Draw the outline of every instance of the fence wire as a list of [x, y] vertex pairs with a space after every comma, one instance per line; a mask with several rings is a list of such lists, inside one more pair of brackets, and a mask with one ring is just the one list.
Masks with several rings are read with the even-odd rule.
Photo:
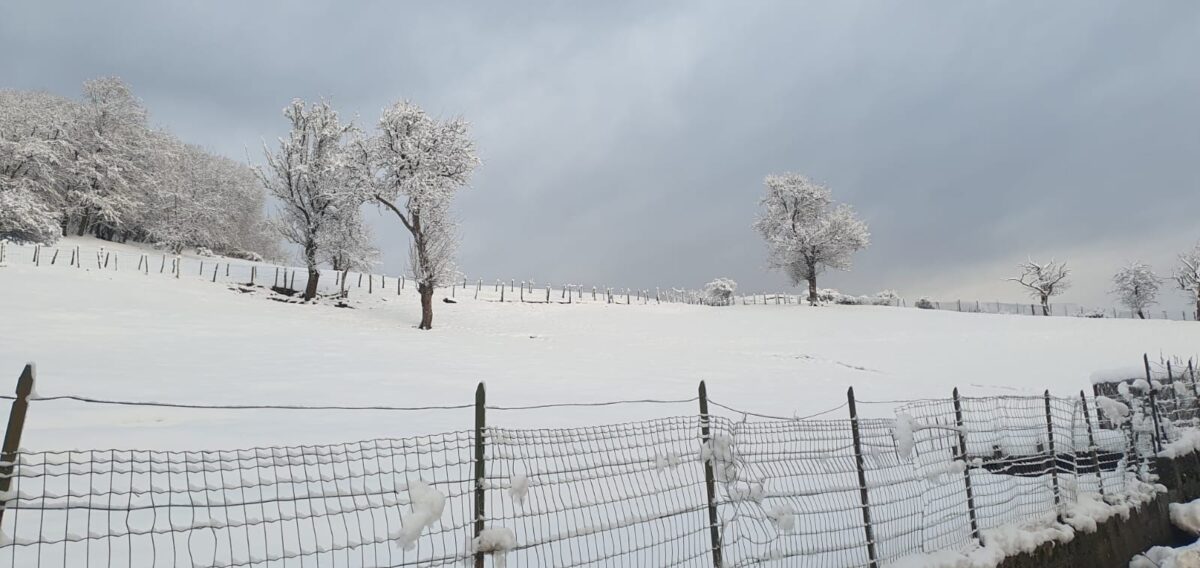
[[[1158, 431], [1146, 430], [1146, 413], [1159, 404], [1163, 422], [1177, 425], [1164, 436], [1183, 433], [1185, 413], [1198, 402], [1180, 394], [1176, 399], [1129, 399], [1130, 419], [1120, 421], [1097, 411], [1097, 398], [999, 397], [909, 401], [897, 406], [895, 418], [821, 419], [677, 416], [638, 422], [565, 429], [486, 428], [480, 441], [474, 431], [328, 445], [209, 451], [78, 450], [45, 452], [20, 451], [11, 465], [11, 488], [4, 494], [0, 566], [375, 567], [472, 565], [550, 567], [603, 566], [712, 566], [718, 553], [727, 568], [765, 564], [842, 568], [879, 565], [908, 555], [943, 550], [969, 551], [1001, 525], [1052, 520], [1084, 494], [1118, 494], [1147, 473]], [[477, 443], [482, 443], [484, 470], [475, 471]], [[713, 493], [707, 491], [706, 466], [712, 466]], [[479, 538], [475, 521], [481, 521], [488, 538]], [[483, 515], [476, 517], [477, 495], [482, 497]]]

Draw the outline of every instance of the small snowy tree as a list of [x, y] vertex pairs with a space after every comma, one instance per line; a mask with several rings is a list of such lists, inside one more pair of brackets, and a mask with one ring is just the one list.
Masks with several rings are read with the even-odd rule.
[[762, 210], [754, 226], [768, 243], [770, 266], [787, 274], [794, 286], [807, 280], [809, 291], [809, 302], [815, 306], [818, 302], [817, 277], [827, 268], [850, 270], [852, 253], [868, 246], [870, 237], [866, 224], [857, 217], [850, 206], [833, 202], [830, 190], [796, 173], [785, 173], [765, 177], [766, 193], [760, 202]]
[[385, 109], [378, 123], [378, 136], [355, 144], [354, 159], [364, 186], [378, 205], [394, 213], [411, 236], [410, 265], [420, 296], [423, 315], [418, 329], [432, 329], [433, 313], [432, 301], [435, 288], [451, 280], [456, 274], [453, 261], [458, 242], [457, 229], [450, 208], [455, 193], [466, 185], [472, 172], [479, 162], [468, 134], [468, 124], [461, 119], [435, 120], [413, 103], [400, 101]]
[[360, 195], [345, 183], [343, 137], [353, 130], [353, 125], [340, 123], [337, 112], [325, 101], [306, 106], [303, 100], [295, 99], [283, 112], [292, 125], [288, 137], [279, 139], [279, 149], [273, 153], [264, 145], [268, 169], [257, 169], [261, 182], [278, 201], [281, 209], [277, 222], [281, 235], [287, 240], [300, 246], [308, 272], [308, 278], [303, 297], [306, 301], [315, 297], [320, 274], [318, 269], [331, 229], [336, 226], [344, 226], [345, 216], [339, 217], [339, 211], [347, 207], [356, 208], [361, 204]]
[[1040, 301], [1044, 315], [1050, 315], [1049, 299], [1064, 292], [1070, 285], [1069, 277], [1070, 272], [1065, 262], [1057, 263], [1052, 259], [1049, 263], [1039, 264], [1030, 259], [1018, 266], [1021, 271], [1021, 275], [1008, 279], [1024, 286], [1032, 297]]
[[738, 284], [733, 279], [721, 277], [714, 280], [708, 283], [704, 286], [704, 292], [707, 302], [711, 305], [718, 306], [731, 305]]
[[1184, 291], [1195, 304], [1195, 319], [1200, 322], [1200, 243], [1197, 243], [1192, 249], [1179, 255], [1179, 265], [1175, 270], [1173, 277], [1182, 291]]
[[1138, 317], [1144, 319], [1146, 308], [1155, 303], [1161, 280], [1153, 271], [1150, 266], [1140, 262], [1133, 262], [1122, 268], [1113, 276], [1113, 287], [1111, 292], [1117, 296], [1120, 303], [1136, 313]]

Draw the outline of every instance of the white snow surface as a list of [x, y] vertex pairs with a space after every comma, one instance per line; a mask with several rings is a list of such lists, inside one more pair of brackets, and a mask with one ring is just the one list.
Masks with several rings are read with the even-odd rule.
[[1200, 499], [1185, 503], [1171, 503], [1169, 506], [1169, 515], [1172, 522], [1176, 527], [1194, 536], [1200, 536]]
[[[720, 308], [677, 304], [523, 303], [490, 301], [493, 278], [484, 278], [488, 301], [471, 299], [474, 286], [458, 290], [457, 304], [435, 303], [434, 331], [416, 331], [420, 308], [411, 284], [397, 296], [393, 277], [371, 295], [350, 276], [351, 309], [273, 302], [263, 293], [241, 293], [212, 278], [211, 263], [227, 259], [205, 258], [205, 275], [198, 275], [198, 257], [184, 255], [180, 279], [158, 273], [160, 252], [84, 238], [64, 238], [57, 265], [32, 265], [32, 248], [9, 245], [7, 265], [0, 272], [0, 370], [14, 383], [26, 361], [38, 362], [38, 392], [43, 397], [71, 394], [102, 398], [212, 404], [470, 405], [477, 382], [487, 381], [489, 404], [505, 406], [626, 399], [687, 399], [695, 396], [698, 381], [706, 380], [712, 401], [779, 416], [804, 416], [840, 405], [850, 384], [864, 401], [947, 397], [956, 385], [965, 396], [1051, 393], [1075, 398], [1096, 368], [1137, 365], [1144, 352], [1187, 355], [1200, 343], [1200, 325], [1189, 322], [991, 315], [873, 306], [738, 305]], [[472, 409], [408, 412], [354, 411], [214, 410], [100, 406], [65, 401], [33, 401], [21, 445], [36, 449], [102, 448], [185, 449], [311, 444], [471, 429]], [[697, 413], [694, 402], [675, 404], [489, 412], [488, 424], [512, 427], [576, 426]], [[120, 270], [96, 269], [94, 251], [102, 245], [120, 257]], [[891, 416], [893, 404], [859, 404], [863, 416]], [[65, 265], [75, 244], [83, 250], [84, 268]], [[149, 275], [134, 270], [143, 251], [152, 257]], [[259, 268], [259, 281], [272, 279], [272, 267]], [[246, 261], [232, 261], [235, 269], [249, 270]], [[332, 273], [326, 272], [321, 283], [333, 286]], [[822, 418], [843, 418], [843, 409]], [[439, 288], [436, 300], [451, 294]]]
[[395, 538], [397, 546], [407, 550], [414, 548], [422, 533], [426, 531], [434, 524], [440, 521], [446, 504], [446, 497], [424, 481], [414, 481], [409, 484], [408, 491], [412, 509], [410, 513], [402, 519], [402, 525]]

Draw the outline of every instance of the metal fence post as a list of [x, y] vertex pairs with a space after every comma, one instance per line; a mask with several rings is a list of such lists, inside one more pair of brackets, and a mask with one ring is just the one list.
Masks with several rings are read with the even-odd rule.
[[1048, 440], [1047, 438], [1047, 443], [1050, 461], [1049, 461], [1056, 515], [1061, 519], [1061, 502], [1060, 487], [1058, 475], [1058, 458], [1056, 453], [1053, 427], [1054, 429], [1051, 407], [1051, 399], [1049, 391], [1045, 389], [1044, 394], [1045, 410]]
[[1154, 428], [1152, 439], [1155, 452], [1157, 453], [1162, 451], [1161, 440], [1161, 430], [1156, 397], [1149, 363], [1147, 354], [1144, 354], [1144, 366], [1148, 388], [1149, 400]]
[[862, 514], [870, 567], [878, 568], [879, 564], [872, 525], [863, 453], [862, 448], [859, 423], [853, 387], [850, 387], [847, 392], [848, 405], [851, 422], [851, 429], [860, 496]]
[[[705, 484], [707, 495], [707, 507], [708, 511], [713, 564], [715, 568], [722, 568], [722, 555], [719, 518], [716, 503], [716, 497], [715, 478], [712, 458], [704, 461]], [[700, 421], [702, 442], [707, 448], [711, 441], [710, 418], [706, 386], [705, 381], [700, 381], [698, 394], [700, 410]]]
[[[474, 535], [477, 539], [484, 530], [485, 504], [485, 471], [486, 397], [486, 388], [484, 383], [480, 382], [476, 390], [474, 475], [475, 486], [474, 491]], [[484, 553], [476, 552], [474, 556], [474, 568], [484, 568]]]
[[[19, 448], [28, 406], [28, 400], [33, 391], [35, 375], [35, 370], [33, 364], [26, 364], [19, 378], [16, 389], [16, 398], [12, 403], [9, 419], [0, 457], [3, 463], [0, 467], [0, 492], [7, 493], [10, 489], [13, 471], [18, 458], [17, 453]], [[5, 505], [5, 501], [0, 501], [0, 521], [2, 521]]]
[[963, 471], [971, 533], [975, 539], [979, 539], [979, 533], [974, 496], [970, 473], [969, 460], [961, 401], [958, 389], [954, 387], [953, 394], [953, 399], [958, 440], [960, 453], [965, 466]]
[[1080, 390], [1080, 396], [1088, 435], [1089, 449], [1096, 472], [1100, 495], [1103, 497], [1105, 494], [1103, 483], [1103, 477], [1098, 458], [1098, 449], [1096, 445], [1090, 412], [1084, 391]]

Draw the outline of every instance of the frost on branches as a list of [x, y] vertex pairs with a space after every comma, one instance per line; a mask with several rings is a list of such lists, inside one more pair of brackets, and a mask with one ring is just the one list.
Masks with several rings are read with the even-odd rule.
[[393, 212], [411, 235], [410, 260], [412, 275], [417, 284], [422, 308], [422, 318], [418, 329], [432, 329], [432, 301], [435, 287], [451, 280], [456, 274], [453, 261], [458, 242], [457, 226], [450, 209], [454, 197], [467, 183], [478, 162], [466, 121], [460, 119], [436, 120], [414, 104], [402, 100], [385, 109], [377, 125], [378, 135], [353, 144], [352, 161], [376, 205]]
[[1070, 272], [1065, 262], [1059, 264], [1053, 260], [1043, 264], [1035, 262], [1030, 259], [1019, 265], [1021, 272], [1020, 276], [1009, 278], [1009, 280], [1020, 284], [1026, 288], [1031, 297], [1040, 301], [1044, 315], [1050, 316], [1049, 299], [1064, 292], [1070, 285], [1069, 277]]
[[1184, 291], [1195, 304], [1195, 317], [1200, 322], [1200, 243], [1197, 243], [1192, 249], [1178, 256], [1179, 264], [1175, 270], [1173, 277], [1182, 291]]
[[718, 306], [732, 305], [737, 283], [731, 279], [722, 277], [707, 283], [704, 287], [705, 298], [709, 305]]
[[769, 265], [774, 269], [784, 271], [794, 285], [807, 280], [809, 289], [809, 303], [818, 304], [817, 276], [827, 268], [850, 270], [852, 253], [868, 246], [870, 236], [866, 224], [858, 218], [850, 206], [833, 202], [830, 190], [794, 172], [767, 176], [765, 180], [766, 193], [760, 202], [762, 211], [753, 226], [766, 240], [769, 251]]
[[1161, 280], [1153, 271], [1150, 266], [1140, 262], [1133, 262], [1127, 266], [1120, 269], [1113, 277], [1113, 288], [1111, 292], [1117, 296], [1120, 303], [1136, 313], [1139, 318], [1145, 319], [1145, 310], [1155, 303]]
[[87, 81], [80, 102], [42, 92], [0, 91], [0, 238], [48, 243], [69, 232], [90, 233], [107, 240], [133, 240], [161, 245], [176, 252], [187, 246], [205, 247], [222, 252], [251, 251], [271, 256], [277, 253], [276, 242], [263, 228], [264, 193], [247, 166], [208, 153], [148, 126], [147, 112], [126, 84], [114, 76]]
[[308, 271], [308, 278], [303, 298], [309, 300], [315, 297], [320, 274], [318, 267], [329, 247], [330, 235], [338, 234], [334, 227], [344, 227], [348, 220], [358, 218], [345, 212], [346, 208], [357, 209], [361, 204], [361, 197], [353, 184], [346, 183], [346, 156], [342, 141], [353, 129], [352, 124], [342, 124], [336, 111], [325, 101], [306, 106], [303, 100], [296, 99], [282, 112], [292, 125], [288, 137], [279, 139], [279, 147], [274, 153], [264, 146], [268, 167], [257, 170], [262, 183], [278, 201], [280, 212], [275, 224], [286, 241], [299, 245]]

